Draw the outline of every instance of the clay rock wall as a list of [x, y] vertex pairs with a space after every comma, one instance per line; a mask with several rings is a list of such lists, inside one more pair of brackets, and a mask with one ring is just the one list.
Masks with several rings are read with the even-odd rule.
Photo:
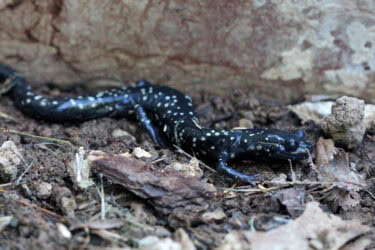
[[295, 100], [306, 93], [341, 93], [362, 97], [375, 102], [375, 2], [364, 0], [250, 0], [246, 1], [238, 0], [207, 1], [193, 0], [154, 1], [148, 0], [110, 0], [45, 0], [41, 1], [19, 0], [0, 0], [0, 62], [10, 64], [21, 71], [36, 84], [48, 81], [64, 84], [102, 76], [129, 81], [145, 79], [173, 86], [185, 91], [204, 89], [221, 94], [238, 88], [287, 101]]

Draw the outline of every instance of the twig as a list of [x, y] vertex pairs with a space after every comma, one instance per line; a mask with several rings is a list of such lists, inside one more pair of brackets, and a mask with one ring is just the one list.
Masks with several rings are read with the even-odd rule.
[[297, 185], [323, 185], [321, 186], [328, 185], [344, 184], [348, 184], [353, 185], [363, 188], [364, 188], [364, 186], [358, 183], [349, 182], [345, 181], [331, 181], [333, 182], [327, 181], [322, 181], [324, 182], [318, 181], [264, 181], [263, 184], [283, 185], [288, 185], [292, 186]]
[[290, 186], [291, 185], [287, 185], [283, 186], [280, 186], [267, 188], [261, 189], [242, 188], [218, 188], [225, 191], [236, 192], [252, 193], [256, 193], [260, 192], [261, 193], [265, 193], [281, 189], [282, 188]]
[[8, 183], [0, 184], [0, 187], [6, 187], [12, 185], [11, 181], [10, 183]]
[[20, 203], [20, 204], [25, 206], [34, 208], [48, 214], [60, 219], [60, 220], [65, 221], [69, 220], [65, 217], [57, 214], [51, 211], [33, 204], [30, 204], [26, 202], [19, 200], [14, 200], [19, 203]]
[[28, 170], [32, 167], [34, 162], [31, 162], [26, 169], [18, 178], [16, 182], [16, 185], [20, 185], [19, 184], [21, 180]]
[[374, 201], [375, 199], [375, 195], [369, 191], [368, 190], [364, 190], [365, 192], [369, 194], [372, 198]]
[[158, 159], [157, 159], [151, 162], [153, 164], [163, 161], [169, 159], [167, 158], [160, 158]]
[[51, 141], [57, 143], [68, 145], [73, 147], [74, 146], [70, 141], [62, 140], [54, 138], [39, 136], [31, 134], [28, 133], [15, 130], [3, 128], [0, 129], [3, 130], [3, 133], [9, 133], [16, 134], [24, 136], [27, 136], [33, 138], [42, 140]]
[[296, 175], [293, 169], [292, 161], [289, 159], [288, 158], [290, 168], [292, 181], [295, 181], [297, 179], [296, 176]]
[[106, 211], [106, 204], [104, 191], [103, 182], [103, 178], [102, 174], [100, 174], [101, 186], [101, 191], [100, 189], [101, 193], [101, 219], [103, 220], [105, 219]]
[[[190, 159], [195, 158], [197, 158], [189, 154], [182, 149], [176, 145], [172, 145], [177, 149], [177, 153], [178, 152], [190, 158]], [[210, 167], [198, 159], [197, 159], [200, 164], [213, 172], [217, 173], [218, 172], [214, 169]]]
[[18, 120], [12, 116], [11, 116], [4, 112], [0, 112], [0, 117], [1, 117], [8, 120], [15, 122]]

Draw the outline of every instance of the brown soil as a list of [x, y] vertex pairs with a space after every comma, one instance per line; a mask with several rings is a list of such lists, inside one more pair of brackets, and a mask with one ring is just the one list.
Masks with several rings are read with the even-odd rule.
[[[73, 143], [74, 147], [52, 143], [26, 136], [22, 136], [4, 131], [0, 134], [1, 143], [9, 140], [13, 141], [23, 154], [25, 161], [19, 168], [17, 176], [26, 171], [18, 185], [15, 181], [8, 185], [0, 187], [0, 217], [9, 215], [13, 216], [11, 223], [0, 232], [0, 248], [23, 249], [47, 248], [52, 249], [106, 247], [110, 246], [137, 247], [140, 239], [150, 235], [160, 237], [171, 236], [179, 228], [183, 228], [197, 247], [218, 246], [225, 235], [232, 230], [249, 229], [252, 225], [250, 221], [255, 220], [254, 226], [259, 229], [273, 228], [272, 217], [294, 218], [301, 214], [290, 212], [280, 199], [280, 193], [286, 190], [295, 189], [303, 193], [304, 203], [321, 197], [313, 185], [280, 187], [271, 192], [245, 193], [225, 191], [221, 188], [237, 187], [241, 184], [203, 168], [204, 174], [203, 179], [217, 187], [219, 197], [210, 203], [211, 211], [222, 211], [226, 215], [218, 219], [197, 222], [171, 218], [156, 211], [151, 204], [118, 185], [113, 184], [105, 178], [101, 178], [97, 172], [92, 175], [97, 184], [84, 191], [73, 184], [68, 166], [75, 156], [78, 147], [82, 146], [87, 150], [100, 150], [108, 153], [119, 154], [132, 151], [135, 147], [141, 147], [153, 155], [149, 161], [159, 168], [163, 168], [174, 162], [188, 163], [190, 159], [174, 150], [157, 148], [144, 130], [134, 122], [107, 118], [85, 122], [81, 124], [51, 124], [29, 118], [14, 107], [12, 101], [6, 96], [0, 100], [0, 110], [16, 118], [16, 123], [0, 119], [0, 127], [25, 132], [36, 135], [66, 140]], [[271, 100], [261, 100], [251, 96], [243, 95], [234, 90], [228, 97], [218, 97], [203, 93], [196, 93], [193, 99], [202, 123], [205, 127], [220, 128], [230, 128], [239, 126], [239, 120], [245, 118], [253, 122], [256, 127], [270, 127], [294, 130], [300, 128], [304, 130], [312, 144], [316, 142], [323, 132], [312, 122], [301, 126], [299, 121], [285, 106]], [[349, 153], [350, 162], [354, 163], [357, 171], [366, 175], [366, 191], [360, 191], [358, 196], [359, 202], [357, 206], [344, 209], [333, 200], [321, 199], [321, 205], [328, 211], [345, 219], [356, 219], [373, 228], [370, 238], [374, 239], [375, 208], [374, 199], [370, 194], [375, 192], [374, 182], [371, 178], [374, 174], [373, 161], [375, 152], [374, 131], [369, 130], [360, 147]], [[232, 164], [234, 168], [248, 174], [260, 173], [259, 181], [273, 180], [285, 174], [290, 181], [292, 172], [288, 162], [276, 162], [259, 160]], [[122, 223], [114, 225], [108, 222], [98, 229], [88, 224], [101, 218], [101, 200], [98, 190], [104, 186], [106, 205], [106, 219], [115, 219]], [[69, 193], [77, 205], [72, 216], [63, 213], [61, 204], [57, 201], [62, 192]], [[300, 163], [293, 163], [293, 171], [299, 180], [316, 180], [310, 168]], [[45, 86], [38, 92], [47, 93], [75, 95], [85, 91], [78, 87], [65, 93]], [[37, 196], [42, 181], [51, 184], [53, 188], [50, 196], [42, 199]], [[116, 129], [121, 129], [136, 137], [136, 142], [129, 136], [114, 138], [111, 133]], [[71, 239], [64, 238], [58, 227], [58, 223], [64, 224], [72, 233]], [[103, 232], [114, 233], [105, 237]], [[76, 226], [79, 222], [87, 226]], [[26, 172], [28, 165], [32, 165]], [[120, 236], [118, 240], [114, 235]]]

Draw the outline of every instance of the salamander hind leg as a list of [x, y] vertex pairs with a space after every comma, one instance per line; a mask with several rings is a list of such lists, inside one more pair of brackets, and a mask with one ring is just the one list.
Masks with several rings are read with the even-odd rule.
[[136, 104], [135, 107], [137, 117], [139, 121], [146, 129], [152, 138], [153, 142], [163, 148], [167, 148], [169, 146], [168, 145], [162, 137], [158, 128], [153, 126], [153, 125], [145, 110], [138, 104]]
[[240, 181], [245, 182], [253, 186], [254, 185], [253, 180], [260, 175], [257, 174], [253, 175], [246, 175], [235, 170], [231, 168], [227, 165], [228, 154], [226, 153], [222, 153], [219, 159], [216, 170], [220, 173], [224, 174], [232, 178], [232, 179]]

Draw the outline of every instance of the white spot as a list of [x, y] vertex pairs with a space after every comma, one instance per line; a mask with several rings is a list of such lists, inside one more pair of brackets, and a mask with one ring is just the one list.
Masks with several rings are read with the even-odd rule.
[[70, 100], [71, 103], [74, 107], [76, 104], [75, 100], [71, 99]]
[[26, 101], [26, 103], [30, 103], [31, 101], [31, 99], [27, 98]]
[[193, 115], [193, 112], [189, 111], [189, 115]]
[[35, 95], [34, 100], [38, 100], [42, 98], [42, 96], [36, 96]]
[[79, 109], [83, 109], [84, 108], [82, 104], [80, 104], [78, 105]]
[[185, 114], [183, 113], [182, 111], [180, 114], [181, 116]]
[[[54, 105], [57, 105], [58, 103], [58, 101], [54, 100], [56, 101], [52, 101], [53, 106]], [[29, 100], [29, 99], [28, 98], [28, 100]], [[27, 101], [27, 100], [26, 99], [26, 101]]]
[[216, 131], [215, 136], [219, 136], [220, 134], [221, 133], [217, 132]]
[[160, 107], [161, 105], [160, 101], [158, 104], [157, 102], [157, 107]]
[[192, 103], [188, 103], [188, 106], [192, 107]]
[[235, 154], [233, 153], [231, 153], [230, 158], [233, 158], [231, 159], [235, 158]]
[[177, 98], [177, 96], [175, 95], [173, 95], [172, 98]]
[[128, 98], [128, 94], [125, 94], [124, 97], [127, 98]]
[[205, 137], [201, 137], [201, 141], [205, 141], [207, 139]]
[[196, 144], [194, 142], [192, 146], [195, 147], [196, 147]]
[[247, 143], [249, 141], [246, 139], [244, 139], [244, 142]]
[[211, 136], [211, 133], [206, 133], [206, 136]]
[[95, 98], [90, 96], [89, 98], [88, 96], [88, 100], [91, 101], [95, 101]]
[[164, 125], [163, 132], [166, 132], [167, 130], [167, 125]]
[[234, 137], [230, 137], [231, 140], [234, 140]]
[[167, 111], [168, 115], [169, 114], [173, 112], [170, 110]]
[[147, 100], [147, 96], [143, 96], [142, 100], [143, 98], [143, 101], [145, 101]]
[[198, 138], [193, 138], [192, 141], [195, 142], [196, 142], [196, 139]]
[[169, 103], [165, 103], [164, 107], [168, 107], [169, 105]]
[[165, 98], [166, 100], [170, 100], [170, 96], [166, 96]]
[[211, 146], [211, 149], [214, 150], [216, 148], [213, 146]]

